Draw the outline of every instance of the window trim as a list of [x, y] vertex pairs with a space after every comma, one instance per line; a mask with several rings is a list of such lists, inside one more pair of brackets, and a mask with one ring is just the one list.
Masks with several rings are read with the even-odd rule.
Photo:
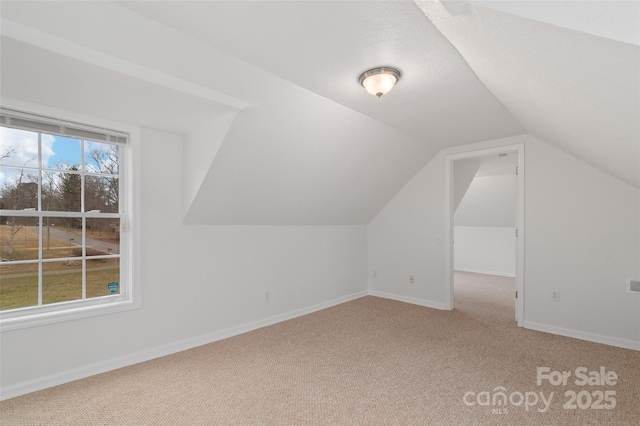
[[[123, 199], [124, 215], [121, 221], [121, 240], [122, 244], [120, 256], [122, 260], [120, 274], [122, 278], [126, 278], [123, 294], [103, 296], [87, 300], [62, 302], [50, 305], [20, 308], [0, 312], [0, 332], [8, 331], [116, 313], [141, 308], [141, 285], [140, 262], [141, 258], [140, 177], [140, 127], [129, 124], [108, 120], [70, 111], [9, 98], [0, 97], [0, 105], [3, 109], [22, 111], [35, 115], [73, 123], [82, 123], [87, 126], [103, 129], [120, 129], [112, 132], [129, 134], [128, 143], [120, 148], [125, 151], [124, 161], [119, 165]], [[78, 124], [80, 130], [85, 130], [82, 124]]]

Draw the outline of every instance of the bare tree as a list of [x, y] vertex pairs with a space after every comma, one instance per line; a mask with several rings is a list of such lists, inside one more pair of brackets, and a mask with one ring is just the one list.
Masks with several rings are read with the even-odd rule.
[[[38, 182], [34, 182], [25, 175], [24, 169], [20, 169], [20, 173], [15, 185], [10, 185], [6, 184], [2, 191], [3, 201], [8, 198], [9, 202], [9, 209], [16, 210], [28, 208], [33, 205], [35, 198], [35, 205], [37, 206], [37, 189]], [[10, 219], [10, 226], [9, 238], [7, 246], [7, 254], [12, 256], [15, 236], [23, 227], [23, 224], [17, 224], [16, 216]], [[0, 159], [10, 158], [16, 155], [14, 147], [10, 147], [0, 155]], [[35, 160], [35, 158], [31, 158], [24, 163], [25, 167], [31, 161]]]
[[107, 150], [95, 149], [90, 150], [89, 157], [97, 167], [95, 172], [103, 174], [118, 175], [118, 151], [119, 147], [116, 145], [110, 145]]
[[0, 160], [13, 157], [16, 155], [16, 152], [14, 148], [13, 147], [9, 147], [5, 152], [1, 153], [0, 154]]
[[87, 178], [85, 184], [87, 189], [85, 203], [91, 203], [90, 209], [94, 209], [117, 212], [119, 199], [119, 183], [118, 174], [119, 170], [118, 157], [119, 147], [116, 145], [110, 145], [107, 150], [97, 149], [91, 149], [88, 155], [94, 169], [93, 172], [109, 176], [104, 176]]
[[[20, 169], [20, 174], [16, 183], [15, 187], [10, 188], [7, 192], [10, 197], [11, 207], [12, 210], [17, 210], [23, 208], [27, 204], [31, 204], [27, 200], [33, 198], [33, 187], [35, 184], [35, 196], [37, 202], [37, 182], [24, 182], [25, 178], [24, 169]], [[7, 249], [7, 255], [13, 255], [13, 247], [15, 236], [23, 227], [23, 224], [17, 224], [16, 217], [11, 218], [9, 238]]]
[[[55, 207], [57, 200], [57, 195], [59, 192], [59, 181], [55, 172], [47, 171], [43, 171], [42, 190], [42, 208], [48, 211], [52, 211]], [[46, 218], [47, 235], [46, 242], [46, 249], [50, 250], [51, 232], [51, 219], [48, 215]]]

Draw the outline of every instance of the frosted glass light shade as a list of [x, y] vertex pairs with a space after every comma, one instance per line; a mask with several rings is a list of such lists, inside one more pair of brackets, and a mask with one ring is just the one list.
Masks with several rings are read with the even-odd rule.
[[380, 97], [390, 91], [398, 81], [401, 75], [399, 71], [393, 68], [387, 67], [379, 67], [367, 71], [361, 74], [359, 78], [360, 83], [367, 91], [369, 93], [375, 96]]

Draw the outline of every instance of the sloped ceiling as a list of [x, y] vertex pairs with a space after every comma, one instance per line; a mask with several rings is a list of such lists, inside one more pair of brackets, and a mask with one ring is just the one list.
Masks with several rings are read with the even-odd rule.
[[[187, 8], [180, 2], [121, 2], [123, 6], [217, 48], [295, 84], [418, 138], [427, 143], [441, 147], [494, 138], [498, 134], [521, 134], [523, 129], [486, 89], [459, 54], [413, 2], [371, 1], [218, 2], [193, 2]], [[356, 80], [360, 73], [373, 67], [387, 64], [398, 68], [405, 74], [391, 95], [379, 100], [365, 95]]]
[[[494, 10], [576, 31], [630, 44], [640, 45], [640, 2], [636, 1], [614, 0], [583, 1], [548, 1], [526, 0], [513, 1], [495, 0], [469, 0], [469, 4], [478, 5]], [[448, 9], [452, 1], [446, 1], [442, 3]]]
[[232, 106], [224, 105], [202, 96], [191, 94], [185, 91], [155, 84], [146, 80], [111, 71], [99, 66], [81, 60], [58, 54], [49, 50], [3, 36], [1, 40], [2, 58], [2, 95], [28, 100], [69, 110], [77, 109], [81, 104], [81, 112], [98, 117], [106, 117], [110, 119], [159, 129], [174, 133], [183, 133], [201, 125], [202, 122], [234, 110]]
[[[596, 6], [588, 1], [579, 9], [580, 2], [564, 6], [563, 10], [576, 12], [563, 20], [562, 12], [552, 16], [545, 13], [549, 7], [552, 13], [566, 2], [523, 2], [522, 15], [533, 16], [560, 24], [566, 23], [566, 28], [511, 15], [499, 11], [519, 9], [509, 2], [476, 2], [492, 8], [479, 7], [474, 3], [461, 7], [427, 1], [418, 3], [425, 13], [458, 50], [491, 92], [531, 134], [640, 189], [640, 46], [640, 39], [633, 44], [570, 29], [575, 28], [632, 41], [640, 28], [640, 3], [605, 2]], [[601, 15], [606, 6], [614, 12], [618, 6], [632, 17], [613, 20], [618, 14]], [[616, 27], [631, 28], [625, 32]], [[585, 10], [581, 15], [577, 10]]]
[[[185, 135], [184, 222], [200, 224], [321, 225], [368, 223], [402, 186], [442, 148], [529, 132], [640, 188], [637, 129], [638, 99], [637, 47], [518, 17], [464, 2], [467, 14], [453, 16], [433, 2], [176, 2], [1, 2], [2, 21], [1, 95], [93, 114]], [[382, 64], [400, 67], [404, 76], [392, 92], [380, 99], [368, 95], [356, 81], [362, 71]]]

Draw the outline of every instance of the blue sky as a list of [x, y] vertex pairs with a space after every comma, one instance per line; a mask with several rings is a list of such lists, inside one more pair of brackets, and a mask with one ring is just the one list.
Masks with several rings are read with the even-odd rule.
[[81, 164], [81, 144], [79, 140], [71, 138], [58, 136], [53, 136], [53, 142], [51, 146], [51, 149], [53, 153], [48, 159], [48, 167], [56, 169], [58, 164], [64, 164], [70, 166], [76, 165], [80, 168]]
[[[10, 153], [9, 157], [3, 158], [0, 162], [3, 166], [14, 166], [12, 167], [0, 167], [0, 186], [8, 182], [13, 182], [23, 169], [26, 174], [37, 173], [32, 170], [38, 168], [38, 134], [34, 132], [0, 126], [0, 155]], [[42, 133], [41, 156], [44, 168], [58, 169], [63, 170], [75, 165], [81, 166], [82, 153], [80, 139], [46, 134]], [[87, 156], [85, 160], [88, 172], [95, 172], [99, 167], [89, 158], [89, 154], [92, 150], [107, 151], [111, 145], [103, 143], [86, 141], [85, 148]]]

